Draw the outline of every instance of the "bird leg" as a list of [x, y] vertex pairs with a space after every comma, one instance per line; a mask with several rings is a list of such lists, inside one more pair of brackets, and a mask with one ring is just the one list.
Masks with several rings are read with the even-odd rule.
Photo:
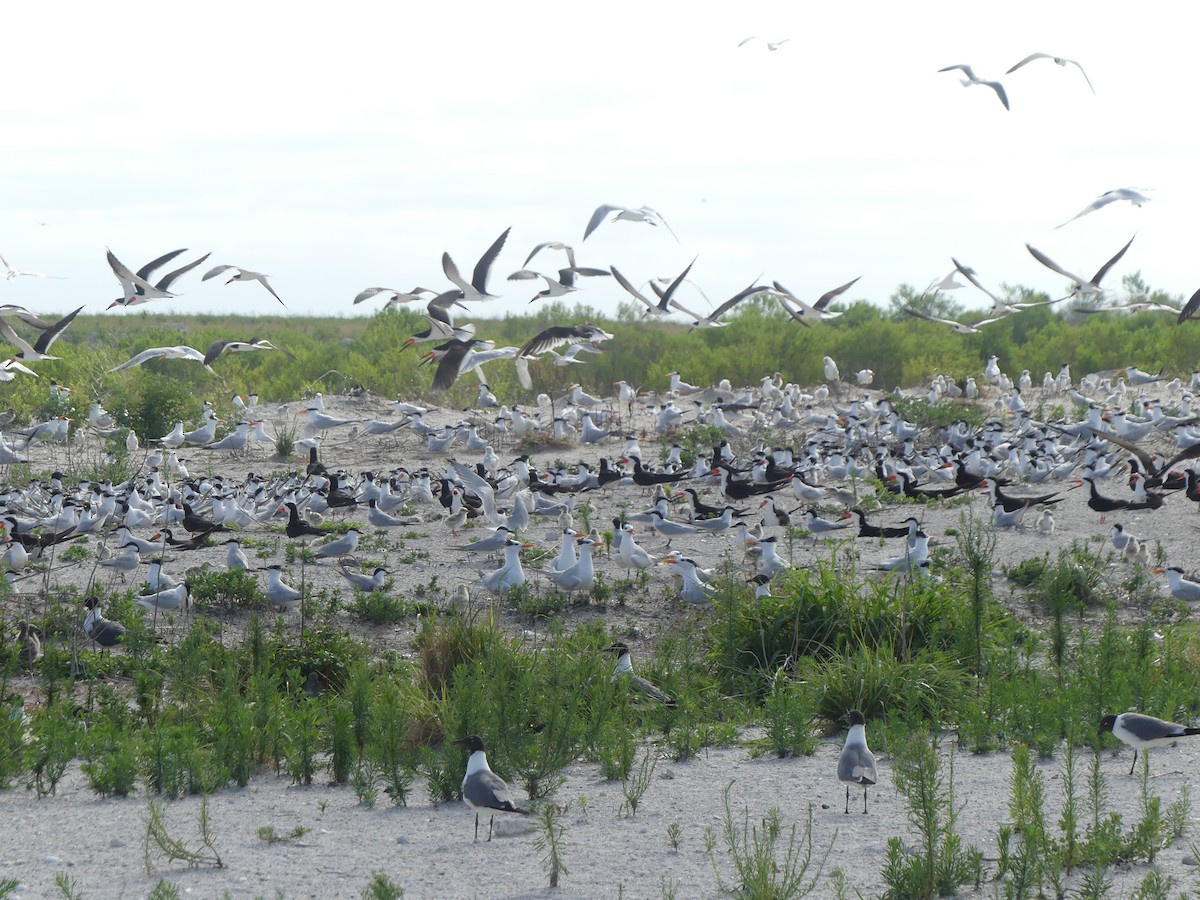
[[489, 828], [487, 841], [490, 842], [492, 838], [492, 833], [494, 821], [494, 814], [489, 817]]
[[478, 842], [479, 817], [476, 812], [475, 823], [475, 834], [474, 841]]
[[864, 803], [863, 814], [866, 815], [867, 813], [867, 789], [864, 785]]
[[1139, 749], [1135, 748], [1133, 760], [1129, 774], [1133, 776], [1138, 756], [1138, 750]]
[[846, 801], [845, 805], [844, 814], [848, 814], [849, 791], [849, 787], [847, 783], [846, 790]]

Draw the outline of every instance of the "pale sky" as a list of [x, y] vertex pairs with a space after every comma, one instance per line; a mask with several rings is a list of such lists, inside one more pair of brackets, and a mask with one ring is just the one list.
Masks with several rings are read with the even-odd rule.
[[[28, 278], [0, 284], [0, 300], [39, 310], [100, 312], [120, 291], [104, 259], [107, 246], [132, 268], [175, 248], [266, 273], [294, 314], [368, 314], [381, 303], [350, 304], [364, 286], [449, 288], [439, 258], [448, 250], [465, 273], [500, 232], [513, 227], [489, 286], [505, 298], [479, 310], [489, 316], [523, 309], [540, 284], [504, 281], [540, 241], [571, 241], [581, 266], [617, 266], [634, 282], [677, 273], [696, 256], [692, 277], [719, 303], [763, 272], [806, 300], [861, 274], [849, 297], [883, 303], [902, 282], [922, 287], [949, 271], [951, 255], [976, 269], [985, 286], [1019, 283], [1061, 296], [1067, 283], [1035, 262], [1023, 245], [1031, 243], [1068, 269], [1089, 277], [1136, 232], [1137, 240], [1104, 284], [1139, 269], [1150, 286], [1189, 297], [1200, 285], [1195, 219], [1198, 198], [1194, 37], [1198, 14], [1188, 6], [1103, 2], [899, 3], [303, 4], [216, 2], [198, 7], [144, 3], [15, 6], [5, 11], [3, 136], [0, 146], [0, 252], [17, 267], [66, 276], [62, 282]], [[280, 312], [278, 304], [257, 284], [204, 283], [194, 271], [176, 285], [182, 297], [139, 308], [184, 313]], [[678, 234], [636, 223], [607, 223], [582, 244], [583, 226], [600, 203], [654, 207]], [[1055, 230], [1105, 190], [1140, 188], [1153, 200], [1142, 208], [1116, 203]], [[611, 312], [626, 296], [611, 278], [587, 279], [577, 301]], [[1005, 85], [1013, 109], [1006, 112], [991, 90], [936, 71], [957, 62]], [[1095, 87], [1095, 96], [1077, 69], [1039, 60], [1007, 76], [1005, 70], [1035, 50], [1080, 61]], [[550, 252], [532, 266], [553, 273], [562, 255]], [[984, 296], [970, 289], [954, 299], [978, 307]], [[764, 43], [789, 38], [773, 53]]]

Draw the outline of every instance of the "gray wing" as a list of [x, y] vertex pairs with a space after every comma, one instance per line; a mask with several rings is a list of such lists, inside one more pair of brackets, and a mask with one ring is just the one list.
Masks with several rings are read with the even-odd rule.
[[1018, 69], [1035, 60], [1044, 58], [1049, 59], [1053, 58], [1051, 55], [1043, 53], [1033, 53], [1023, 59], [1006, 71], [1005, 74], [1010, 74]]
[[491, 268], [504, 245], [511, 230], [511, 225], [498, 237], [478, 261], [473, 271], [472, 284], [480, 294], [487, 294], [486, 285]]
[[143, 279], [148, 280], [151, 274], [158, 268], [185, 252], [187, 248], [181, 248], [181, 249], [167, 253], [153, 260], [145, 265], [137, 271], [137, 275]]
[[1200, 290], [1197, 290], [1191, 297], [1179, 312], [1177, 321], [1180, 325], [1185, 321], [1193, 317], [1200, 308]]
[[478, 772], [463, 783], [463, 796], [473, 807], [495, 809], [509, 811], [520, 811], [515, 804], [511, 790], [508, 785], [491, 771]]
[[1111, 267], [1117, 263], [1123, 256], [1129, 248], [1136, 236], [1136, 234], [1129, 242], [1099, 269], [1091, 281], [1091, 284], [1098, 286], [1101, 280]]
[[1135, 713], [1124, 713], [1121, 717], [1121, 725], [1136, 738], [1143, 741], [1150, 741], [1185, 735], [1186, 731], [1185, 726], [1146, 715]]
[[1027, 243], [1026, 245], [1027, 249], [1035, 259], [1046, 267], [1060, 275], [1082, 285], [1088, 283], [1086, 280], [1066, 270], [1060, 266], [1043, 253]]
[[202, 281], [215, 277], [231, 269], [237, 268], [236, 266], [228, 265], [220, 265], [211, 269], [202, 276]]
[[614, 267], [610, 267], [613, 276], [617, 281], [627, 292], [650, 308], [654, 308], [658, 305], [651, 302], [642, 294]]
[[175, 280], [182, 276], [208, 259], [212, 252], [210, 252], [191, 263], [174, 270], [169, 273], [156, 283], [156, 287], [163, 291], [167, 291]]
[[872, 785], [876, 783], [877, 777], [876, 762], [873, 754], [865, 744], [847, 744], [843, 749], [839, 758], [837, 774], [840, 781], [865, 785]]
[[591, 233], [602, 223], [607, 215], [611, 212], [624, 209], [622, 207], [605, 204], [598, 207], [592, 215], [585, 229], [583, 240], [586, 240]]

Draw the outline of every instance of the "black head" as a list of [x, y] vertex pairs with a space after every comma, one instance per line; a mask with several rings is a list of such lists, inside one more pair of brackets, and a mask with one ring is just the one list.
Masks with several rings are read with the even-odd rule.
[[484, 744], [481, 737], [477, 735], [471, 735], [451, 742], [456, 745], [464, 746], [472, 753], [485, 750]]
[[606, 649], [606, 652], [615, 654], [619, 656], [630, 652], [629, 647], [624, 642], [616, 641]]
[[1117, 715], [1113, 714], [1105, 714], [1100, 722], [1098, 733], [1112, 733], [1117, 720]]
[[862, 712], [858, 710], [852, 710], [847, 713], [847, 718], [850, 725], [865, 725], [865, 718]]
[[98, 596], [93, 595], [86, 598], [84, 606], [89, 610], [96, 608], [100, 602]]

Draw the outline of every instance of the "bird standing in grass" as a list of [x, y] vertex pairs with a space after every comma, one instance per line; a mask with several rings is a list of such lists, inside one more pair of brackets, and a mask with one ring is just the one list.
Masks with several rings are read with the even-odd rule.
[[484, 809], [490, 812], [488, 840], [491, 841], [495, 810], [528, 815], [529, 811], [516, 806], [509, 786], [489, 768], [482, 737], [473, 735], [453, 741], [454, 744], [464, 746], [470, 751], [465, 774], [461, 785], [464, 802], [475, 812], [475, 841], [478, 841], [479, 810]]
[[1200, 728], [1186, 726], [1138, 713], [1127, 712], [1119, 714], [1107, 714], [1101, 719], [1099, 733], [1108, 732], [1127, 745], [1134, 748], [1134, 755], [1129, 774], [1133, 774], [1137, 759], [1139, 749], [1148, 750], [1155, 747], [1174, 746], [1180, 737], [1200, 735]]
[[865, 718], [862, 712], [853, 709], [848, 715], [850, 728], [838, 762], [838, 779], [846, 784], [846, 803], [844, 812], [848, 814], [850, 784], [860, 785], [863, 789], [864, 804], [863, 813], [867, 814], [867, 788], [875, 784], [877, 780], [876, 761], [866, 742], [865, 731]]

